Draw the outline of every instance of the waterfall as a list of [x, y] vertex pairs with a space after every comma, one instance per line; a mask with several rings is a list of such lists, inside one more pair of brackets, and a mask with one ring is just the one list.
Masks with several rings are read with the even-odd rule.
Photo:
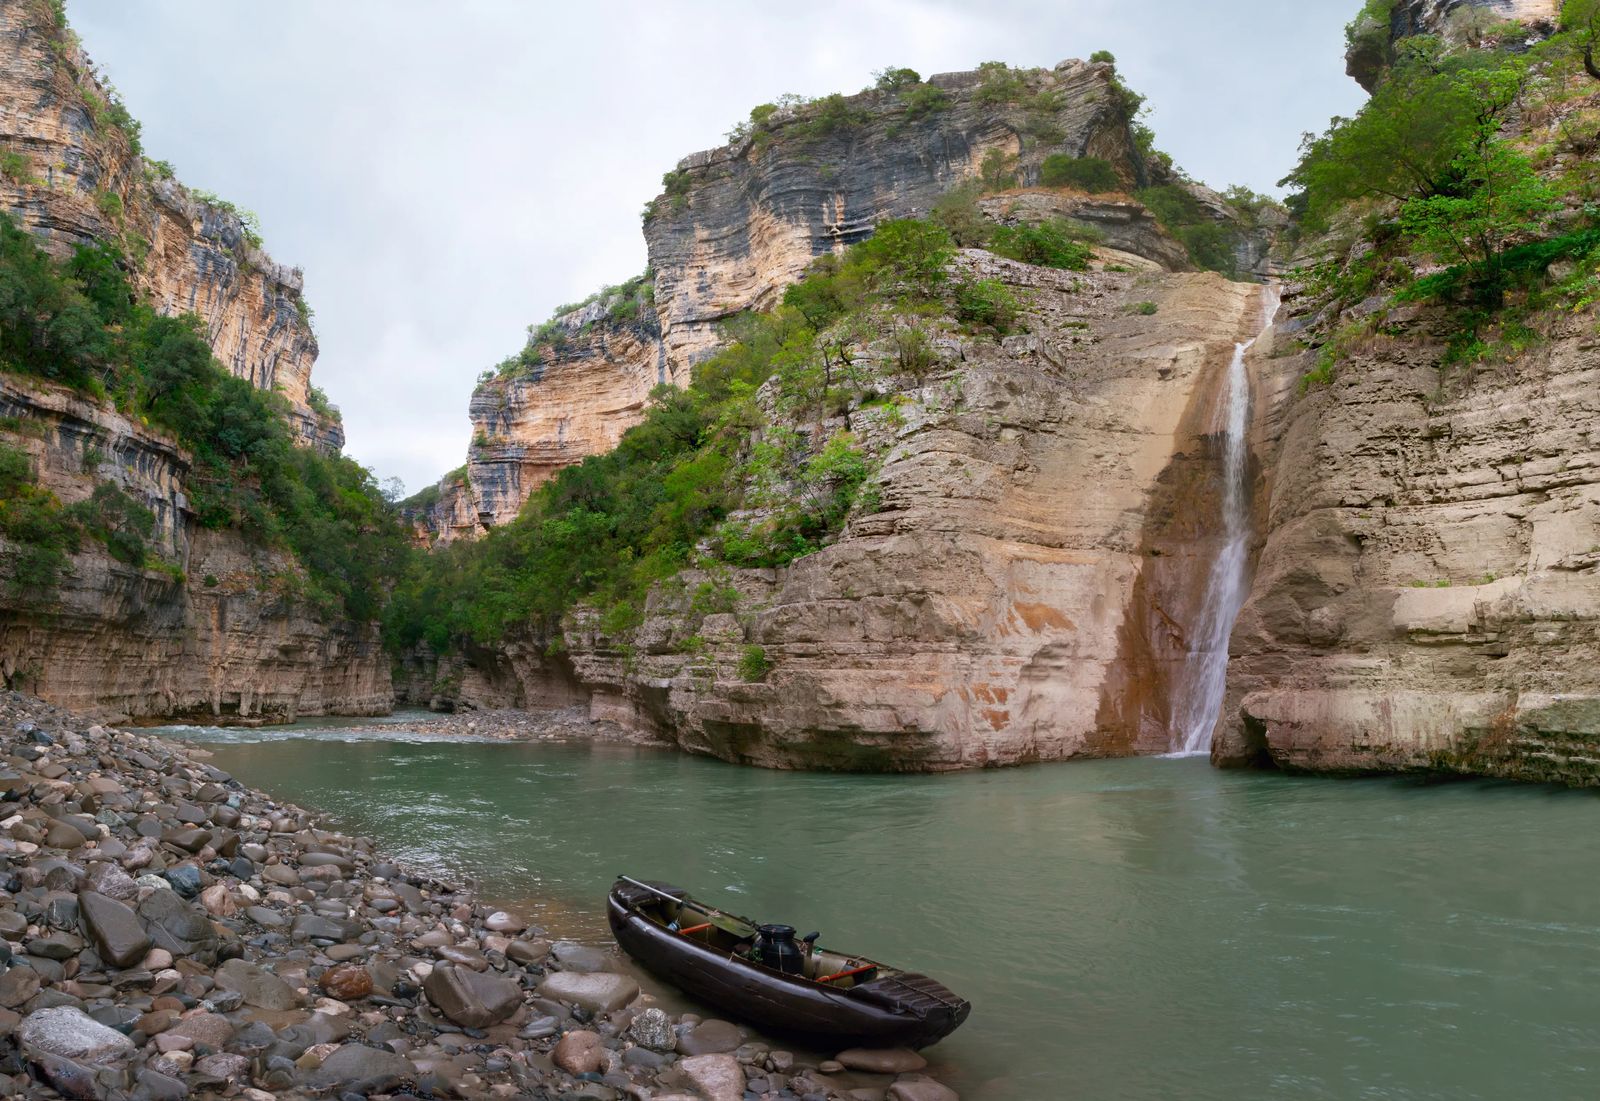
[[[1226, 377], [1226, 389], [1218, 405], [1216, 430], [1223, 435], [1222, 545], [1208, 573], [1201, 608], [1188, 633], [1188, 647], [1174, 702], [1174, 755], [1195, 755], [1208, 753], [1225, 694], [1230, 635], [1246, 596], [1251, 504], [1247, 485], [1250, 388], [1244, 359], [1256, 340], [1237, 344]], [[1268, 288], [1263, 332], [1270, 326], [1279, 306], [1276, 289]]]

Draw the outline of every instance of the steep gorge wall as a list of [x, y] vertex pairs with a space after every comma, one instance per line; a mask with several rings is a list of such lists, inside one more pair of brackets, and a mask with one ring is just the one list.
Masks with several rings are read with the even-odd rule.
[[[93, 539], [75, 553], [59, 591], [44, 595], [0, 586], [0, 673], [6, 683], [75, 709], [136, 718], [182, 715], [280, 719], [309, 714], [383, 712], [391, 704], [390, 669], [373, 626], [326, 619], [299, 598], [300, 568], [286, 555], [249, 546], [237, 533], [204, 531], [195, 524], [184, 488], [190, 458], [170, 440], [104, 404], [33, 379], [0, 373], [0, 442], [28, 453], [38, 483], [68, 505], [89, 498], [97, 485], [114, 484], [156, 517], [151, 546], [166, 568], [135, 568], [116, 561]], [[139, 157], [108, 106], [110, 97], [45, 0], [0, 0], [0, 151], [9, 154], [0, 182], [0, 205], [57, 257], [96, 241], [113, 244], [129, 258], [133, 283], [157, 309], [168, 314], [196, 314], [218, 360], [235, 375], [287, 399], [292, 427], [301, 443], [336, 452], [344, 442], [338, 421], [311, 408], [310, 376], [318, 345], [303, 311], [302, 273], [275, 263], [259, 250], [236, 213], [198, 198]]]
[[540, 361], [481, 381], [471, 395], [469, 414], [474, 430], [464, 477], [448, 476], [439, 486], [437, 499], [410, 511], [420, 541], [432, 545], [478, 536], [514, 518], [531, 493], [562, 469], [614, 448], [624, 432], [640, 421], [651, 390], [668, 379], [658, 323], [652, 311], [625, 319], [612, 316], [614, 300], [605, 296], [551, 322], [560, 339], [539, 349]]
[[1134, 144], [1111, 64], [1065, 61], [1051, 70], [1028, 73], [1026, 95], [1006, 102], [987, 95], [981, 72], [939, 74], [927, 82], [947, 95], [947, 107], [919, 115], [903, 98], [888, 92], [866, 92], [845, 100], [860, 119], [820, 131], [805, 109], [781, 109], [742, 140], [684, 158], [675, 171], [675, 189], [654, 201], [644, 225], [670, 367], [674, 380], [717, 344], [717, 325], [743, 310], [768, 308], [817, 256], [837, 251], [870, 235], [879, 221], [925, 214], [942, 194], [964, 180], [976, 177], [991, 150], [1016, 159], [1015, 171], [1021, 183], [1036, 183], [1039, 163], [1050, 153], [1102, 157], [1120, 169], [1130, 185], [1146, 181], [1149, 170]]
[[[1513, 361], [1455, 370], [1440, 365], [1452, 321], [1444, 315], [1415, 307], [1390, 312], [1385, 335], [1352, 355], [1328, 386], [1299, 386], [1315, 352], [1279, 357], [1263, 410], [1259, 444], [1271, 473], [1257, 579], [1234, 636], [1229, 706], [1215, 758], [1223, 764], [1268, 757], [1279, 766], [1322, 771], [1454, 770], [1595, 784], [1600, 753], [1600, 354], [1592, 315], [1565, 316], [1547, 342]], [[1282, 330], [1290, 336], [1311, 319], [1292, 296]]]
[[[848, 118], [826, 129], [817, 127], [815, 107], [781, 107], [760, 127], [725, 146], [688, 156], [669, 174], [673, 189], [652, 202], [644, 222], [657, 317], [617, 323], [604, 316], [603, 301], [556, 321], [574, 332], [572, 345], [538, 371], [481, 383], [469, 407], [475, 433], [464, 482], [452, 480], [415, 518], [420, 539], [431, 542], [474, 536], [514, 517], [533, 490], [561, 468], [608, 449], [640, 417], [651, 390], [663, 381], [686, 385], [692, 365], [719, 347], [718, 326], [740, 312], [770, 308], [813, 260], [867, 238], [880, 221], [926, 214], [936, 199], [964, 180], [975, 178], [990, 152], [1001, 153], [1020, 184], [1035, 183], [1041, 161], [1052, 153], [1101, 157], [1114, 164], [1131, 188], [1166, 170], [1137, 151], [1111, 64], [1066, 61], [1051, 70], [1022, 73], [1013, 99], [987, 97], [980, 72], [940, 74], [926, 82], [946, 97], [943, 108], [919, 114], [895, 93], [874, 90], [842, 99]], [[1083, 202], [1073, 216], [1107, 231], [1111, 244], [1136, 238], [1177, 269], [1188, 266], [1183, 250], [1136, 203]]]
[[1348, 74], [1370, 92], [1376, 87], [1391, 61], [1397, 44], [1405, 37], [1433, 34], [1457, 45], [1462, 33], [1472, 33], [1475, 18], [1522, 23], [1527, 28], [1529, 37], [1535, 39], [1550, 34], [1559, 22], [1562, 0], [1395, 0], [1387, 27], [1363, 14], [1356, 19], [1346, 57]]
[[162, 313], [199, 315], [217, 357], [231, 372], [263, 390], [278, 390], [288, 402], [300, 440], [335, 451], [344, 444], [341, 425], [311, 407], [308, 389], [318, 344], [303, 313], [302, 272], [276, 263], [252, 243], [241, 220], [229, 210], [209, 204], [147, 166], [131, 147], [126, 134], [108, 121], [108, 94], [89, 70], [88, 61], [57, 26], [44, 0], [0, 0], [0, 38], [7, 62], [0, 69], [0, 151], [19, 154], [27, 167], [16, 175], [0, 173], [0, 205], [58, 256], [95, 241], [117, 242], [133, 259], [135, 284]]
[[[1166, 750], [1167, 731], [1149, 720], [1120, 673], [1143, 574], [1154, 560], [1145, 530], [1153, 508], [1179, 508], [1170, 489], [1173, 463], [1205, 462], [1210, 404], [1235, 345], [1259, 326], [1260, 288], [1208, 274], [1173, 274], [1131, 256], [1145, 271], [1078, 274], [1035, 268], [972, 251], [961, 261], [974, 275], [1003, 280], [1029, 300], [1026, 335], [960, 340], [945, 348], [946, 368], [902, 393], [900, 419], [856, 413], [851, 424], [871, 453], [881, 455], [881, 510], [853, 520], [838, 542], [783, 569], [687, 575], [653, 593], [644, 624], [624, 646], [582, 615], [556, 653], [541, 639], [520, 639], [453, 672], [461, 700], [482, 707], [587, 701], [593, 716], [697, 752], [764, 766], [932, 770]], [[1202, 524], [1193, 517], [1160, 548], [1204, 571]], [[773, 669], [755, 680], [740, 666], [750, 646], [758, 646]], [[724, 605], [706, 606], [705, 589], [721, 592]], [[1154, 317], [1132, 307], [1153, 302]]]
[[384, 713], [391, 704], [390, 663], [372, 626], [324, 621], [296, 597], [299, 567], [281, 554], [252, 548], [234, 533], [200, 530], [189, 515], [183, 486], [189, 468], [187, 456], [166, 437], [64, 389], [0, 374], [0, 416], [18, 427], [0, 438], [30, 455], [39, 483], [67, 504], [87, 499], [98, 484], [114, 483], [157, 517], [151, 545], [173, 569], [138, 568], [116, 561], [92, 540], [75, 556], [58, 592], [47, 595], [0, 589], [0, 673], [6, 684], [80, 711], [135, 718], [179, 716], [285, 720], [304, 715]]

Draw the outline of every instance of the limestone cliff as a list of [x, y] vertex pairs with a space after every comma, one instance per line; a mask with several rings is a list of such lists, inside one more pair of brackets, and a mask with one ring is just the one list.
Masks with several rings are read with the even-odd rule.
[[1023, 184], [1035, 183], [1043, 157], [1056, 152], [1107, 159], [1131, 185], [1145, 183], [1151, 170], [1133, 142], [1125, 100], [1111, 64], [1067, 61], [1050, 70], [1000, 72], [993, 69], [933, 76], [927, 83], [938, 109], [921, 108], [917, 98], [891, 91], [870, 91], [818, 107], [779, 107], [727, 146], [688, 156], [668, 178], [668, 190], [648, 208], [645, 229], [670, 374], [676, 380], [716, 343], [718, 323], [743, 310], [767, 308], [815, 257], [863, 239], [883, 220], [925, 214], [940, 195], [981, 172], [987, 156], [994, 171], [1013, 174]]
[[[1255, 585], [1235, 633], [1230, 702], [1216, 756], [1224, 764], [1265, 757], [1283, 767], [1340, 771], [1440, 769], [1594, 784], [1600, 743], [1600, 364], [1592, 317], [1560, 318], [1546, 343], [1518, 358], [1459, 373], [1439, 365], [1452, 323], [1436, 310], [1391, 310], [1383, 333], [1352, 353], [1329, 386], [1300, 386], [1316, 355], [1307, 350], [1273, 359], [1258, 441], [1268, 475], [1262, 520], [1265, 534]], [[1291, 295], [1279, 339], [1281, 353], [1319, 305]]]
[[[372, 625], [329, 621], [299, 596], [305, 577], [292, 556], [252, 546], [236, 533], [204, 530], [196, 523], [185, 488], [191, 458], [171, 440], [110, 405], [35, 379], [0, 372], [0, 443], [26, 453], [36, 483], [68, 506], [91, 497], [97, 486], [113, 485], [154, 515], [154, 565], [145, 569], [120, 563], [92, 539], [74, 553], [59, 590], [47, 594], [0, 586], [0, 672], [5, 682], [72, 708], [137, 718], [181, 715], [279, 719], [328, 712], [367, 714], [388, 710], [391, 700], [389, 663]], [[195, 314], [218, 362], [257, 388], [282, 394], [297, 441], [333, 453], [342, 446], [342, 428], [310, 385], [317, 348], [305, 307], [301, 272], [274, 263], [261, 249], [247, 218], [227, 205], [190, 192], [138, 152], [137, 128], [46, 0], [0, 0], [0, 38], [7, 54], [0, 78], [0, 206], [59, 258], [91, 242], [107, 243], [124, 256], [134, 288], [162, 314]]]
[[562, 313], [534, 333], [525, 352], [479, 382], [468, 404], [473, 433], [464, 477], [449, 476], [423, 501], [409, 503], [408, 511], [422, 541], [430, 544], [474, 537], [513, 518], [535, 489], [563, 468], [613, 448], [627, 428], [639, 422], [651, 390], [668, 379], [657, 319], [647, 299], [641, 305], [635, 292], [649, 285], [637, 283], [600, 294], [583, 306]]
[[298, 598], [300, 568], [283, 554], [252, 548], [233, 533], [205, 531], [194, 524], [184, 490], [189, 458], [165, 436], [65, 389], [0, 373], [0, 416], [7, 426], [0, 439], [29, 453], [39, 483], [67, 504], [86, 499], [100, 483], [116, 484], [157, 517], [152, 544], [168, 568], [138, 568], [120, 563], [92, 542], [76, 555], [59, 592], [42, 601], [34, 594], [0, 590], [0, 675], [6, 684], [83, 711], [110, 716], [287, 719], [303, 715], [384, 713], [391, 704], [389, 659], [370, 625], [326, 624]]
[[334, 451], [343, 445], [343, 432], [335, 416], [313, 407], [310, 377], [318, 346], [306, 316], [301, 271], [274, 263], [235, 211], [182, 188], [163, 167], [146, 162], [135, 148], [134, 127], [45, 0], [0, 0], [0, 35], [7, 61], [0, 69], [0, 153], [6, 154], [6, 170], [0, 174], [0, 205], [60, 256], [93, 241], [117, 242], [132, 258], [136, 283], [158, 309], [169, 314], [193, 313], [200, 317], [220, 363], [261, 389], [279, 391], [287, 401], [300, 439]]
[[1476, 36], [1500, 22], [1523, 24], [1528, 34], [1504, 43], [1512, 48], [1552, 32], [1560, 18], [1561, 0], [1394, 0], [1387, 22], [1369, 12], [1363, 12], [1350, 27], [1346, 71], [1370, 93], [1394, 58], [1395, 45], [1403, 38], [1420, 35], [1437, 35], [1449, 42], [1469, 41], [1476, 46]]
[[[649, 204], [645, 225], [651, 280], [639, 310], [619, 319], [613, 292], [603, 292], [581, 308], [558, 316], [530, 341], [536, 363], [521, 362], [480, 383], [469, 404], [474, 433], [464, 480], [452, 477], [410, 505], [419, 540], [430, 543], [474, 536], [513, 517], [534, 489], [558, 470], [612, 447], [625, 429], [638, 422], [651, 390], [662, 382], [684, 384], [692, 363], [718, 346], [720, 324], [739, 312], [769, 307], [814, 258], [863, 239], [883, 220], [926, 214], [938, 196], [987, 169], [998, 183], [1035, 183], [1042, 160], [1054, 152], [1110, 160], [1130, 188], [1168, 175], [1164, 165], [1141, 154], [1129, 128], [1127, 95], [1110, 64], [1067, 61], [1052, 70], [1009, 70], [1003, 66], [936, 76], [916, 86], [921, 95], [891, 89], [774, 107], [726, 146], [687, 157], [667, 176], [668, 192]], [[1184, 251], [1137, 202], [1058, 195], [1053, 200], [1023, 199], [1032, 212], [1065, 215], [1104, 234], [1107, 244], [1134, 253], [1147, 249], [1177, 271], [1190, 266]], [[1270, 233], [1251, 235], [1240, 265], [1247, 271], [1262, 268]], [[1193, 189], [1219, 221], [1237, 219], [1213, 193]]]
[[[782, 569], [687, 573], [655, 589], [643, 625], [625, 639], [609, 637], [593, 614], [578, 614], [561, 642], [527, 635], [453, 661], [409, 689], [418, 703], [439, 695], [476, 706], [532, 706], [587, 701], [592, 715], [695, 751], [767, 766], [931, 770], [1167, 750], [1170, 742], [1151, 698], [1160, 674], [1126, 677], [1130, 662], [1152, 667], [1149, 647], [1129, 658], [1130, 639], [1146, 631], [1145, 575], [1164, 554], [1172, 574], [1205, 569], [1204, 479], [1175, 477], [1174, 468], [1209, 469], [1212, 401], [1235, 344], [1260, 326], [1261, 288], [1211, 274], [1169, 273], [1158, 258], [1188, 265], [1157, 227], [1143, 239], [1131, 229], [1090, 273], [1054, 272], [968, 250], [957, 263], [958, 277], [999, 279], [1026, 300], [1025, 336], [940, 338], [939, 366], [926, 378], [898, 377], [887, 394], [849, 414], [849, 425], [878, 463], [877, 510], [855, 517], [837, 542]], [[1188, 520], [1154, 541], [1147, 532], [1153, 512], [1180, 511]], [[1011, 217], [1054, 202], [1053, 195], [1024, 193], [1006, 200]], [[752, 676], [747, 654], [754, 646], [771, 670]]]

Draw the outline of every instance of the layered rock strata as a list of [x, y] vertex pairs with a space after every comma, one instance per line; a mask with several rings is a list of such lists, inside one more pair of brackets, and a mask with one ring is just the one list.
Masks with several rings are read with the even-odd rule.
[[391, 703], [390, 664], [372, 625], [329, 622], [296, 597], [301, 569], [284, 554], [251, 547], [235, 533], [206, 531], [195, 525], [184, 490], [189, 459], [171, 440], [100, 405], [55, 387], [0, 374], [0, 414], [17, 427], [0, 438], [29, 454], [38, 483], [68, 505], [88, 498], [100, 484], [114, 484], [157, 517], [151, 545], [164, 562], [143, 569], [117, 562], [92, 540], [75, 556], [59, 590], [48, 597], [0, 588], [0, 673], [7, 684], [98, 715], [286, 720], [305, 715], [382, 713]]
[[311, 407], [310, 377], [318, 346], [306, 314], [301, 271], [278, 264], [265, 254], [237, 213], [192, 193], [137, 155], [111, 107], [115, 99], [94, 75], [87, 60], [43, 0], [0, 0], [0, 38], [6, 45], [6, 64], [0, 68], [0, 151], [17, 158], [0, 177], [0, 206], [59, 256], [93, 242], [115, 242], [129, 256], [136, 286], [164, 314], [197, 314], [220, 363], [258, 388], [280, 392], [289, 404], [294, 427], [301, 441], [336, 451], [344, 443], [337, 418]]
[[[1266, 759], [1282, 767], [1323, 771], [1446, 770], [1588, 784], [1600, 782], [1600, 410], [1600, 359], [1592, 317], [1555, 315], [1548, 340], [1514, 360], [1453, 371], [1441, 365], [1451, 320], [1415, 307], [1389, 312], [1383, 333], [1350, 352], [1331, 385], [1301, 387], [1315, 353], [1281, 354], [1265, 384], [1257, 447], [1267, 472], [1261, 551], [1255, 584], [1234, 636], [1230, 700], [1215, 757], [1221, 764]], [[1288, 336], [1310, 321], [1314, 306], [1291, 299], [1283, 324]]]
[[[613, 300], [602, 298], [552, 323], [566, 338], [538, 366], [481, 382], [470, 403], [474, 432], [465, 481], [453, 479], [412, 516], [420, 542], [430, 543], [474, 537], [515, 516], [532, 491], [560, 469], [613, 447], [623, 431], [639, 421], [652, 388], [664, 382], [686, 384], [692, 364], [720, 347], [719, 325], [740, 312], [769, 308], [815, 258], [863, 240], [883, 220], [927, 214], [933, 203], [956, 184], [980, 176], [989, 157], [992, 171], [1018, 184], [1034, 184], [1043, 158], [1055, 152], [1110, 160], [1130, 189], [1167, 172], [1159, 163], [1146, 163], [1130, 131], [1123, 93], [1110, 64], [1067, 61], [1051, 70], [1011, 72], [1015, 84], [1002, 95], [982, 72], [942, 74], [928, 80], [943, 106], [923, 111], [902, 93], [875, 91], [840, 99], [836, 124], [819, 125], [816, 105], [779, 107], [759, 126], [726, 146], [686, 157], [669, 176], [672, 190], [651, 203], [644, 223], [654, 290], [652, 310], [620, 322], [609, 314]], [[1103, 232], [1110, 247], [1153, 257], [1175, 271], [1190, 266], [1183, 249], [1136, 202], [1055, 195], [1061, 211]], [[1268, 234], [1254, 236], [1241, 266], [1252, 271], [1263, 261]], [[1024, 216], [1049, 204], [1023, 194]], [[1218, 217], [1233, 217], [1217, 200]]]
[[944, 95], [943, 108], [921, 111], [903, 95], [877, 90], [846, 98], [837, 125], [820, 125], [814, 110], [781, 107], [752, 132], [728, 145], [684, 158], [670, 178], [672, 187], [649, 208], [645, 229], [670, 372], [674, 381], [718, 343], [717, 325], [740, 311], [766, 308], [817, 257], [862, 240], [883, 220], [925, 214], [940, 196], [962, 181], [977, 177], [991, 153], [1022, 184], [1036, 183], [1039, 163], [1051, 153], [1101, 157], [1112, 163], [1130, 185], [1146, 182], [1151, 170], [1137, 149], [1112, 65], [1068, 60], [1051, 70], [1016, 73], [1023, 86], [1013, 94], [1001, 95], [982, 71], [936, 75], [927, 83]]
[[[1003, 280], [1029, 302], [1027, 336], [950, 339], [941, 371], [918, 385], [906, 381], [891, 415], [855, 413], [850, 426], [880, 460], [880, 511], [854, 519], [838, 542], [783, 569], [685, 575], [652, 594], [645, 623], [625, 648], [583, 616], [567, 631], [562, 654], [533, 638], [471, 663], [477, 682], [461, 684], [460, 699], [495, 707], [588, 697], [591, 715], [694, 751], [765, 766], [929, 770], [1165, 750], [1169, 743], [1151, 704], [1125, 676], [1128, 631], [1144, 630], [1140, 580], [1156, 553], [1146, 531], [1153, 508], [1190, 510], [1158, 550], [1194, 565], [1196, 586], [1207, 565], [1203, 495], [1176, 500], [1169, 470], [1191, 452], [1207, 463], [1210, 405], [1236, 344], [1259, 326], [1261, 288], [1208, 274], [1052, 271], [969, 252], [960, 260], [962, 274]], [[756, 646], [772, 670], [755, 679], [741, 661]], [[707, 607], [704, 592], [722, 593], [725, 606]], [[1159, 682], [1155, 674], [1134, 678], [1146, 688]]]
[[[1462, 38], [1470, 38], [1498, 22], [1516, 22], [1526, 27], [1530, 41], [1552, 33], [1559, 23], [1562, 0], [1395, 0], [1387, 27], [1363, 12], [1353, 24], [1346, 58], [1348, 74], [1368, 91], [1373, 91], [1394, 58], [1396, 45], [1401, 39], [1421, 35], [1435, 35], [1459, 44]], [[1505, 44], [1518, 49], [1520, 40]]]
[[562, 469], [614, 448], [625, 431], [641, 420], [652, 389], [668, 380], [660, 330], [652, 312], [623, 319], [614, 315], [618, 302], [603, 296], [583, 308], [555, 318], [537, 349], [537, 360], [479, 382], [468, 408], [474, 431], [465, 477], [440, 485], [439, 499], [417, 515], [419, 533], [430, 542], [448, 543], [454, 539], [479, 535], [514, 518], [532, 492]]

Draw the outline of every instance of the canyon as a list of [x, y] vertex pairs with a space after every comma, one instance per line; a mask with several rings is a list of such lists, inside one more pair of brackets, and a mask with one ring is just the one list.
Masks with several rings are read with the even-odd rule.
[[[651, 202], [645, 219], [650, 299], [639, 313], [617, 320], [606, 309], [608, 295], [551, 320], [563, 338], [558, 347], [534, 337], [542, 364], [481, 382], [469, 405], [475, 435], [463, 477], [448, 479], [414, 517], [420, 534], [430, 542], [475, 536], [514, 517], [528, 496], [556, 470], [613, 447], [621, 431], [639, 421], [651, 390], [661, 383], [685, 384], [692, 366], [720, 346], [719, 325], [745, 311], [769, 308], [814, 259], [865, 239], [881, 221], [924, 215], [951, 187], [980, 175], [986, 156], [997, 156], [1019, 183], [1036, 182], [1041, 161], [1051, 151], [1111, 161], [1130, 188], [1169, 177], [1171, 171], [1137, 151], [1112, 64], [1066, 61], [1051, 70], [1032, 71], [1011, 100], [986, 99], [980, 71], [934, 75], [923, 85], [944, 98], [941, 109], [924, 111], [883, 89], [840, 98], [843, 122], [823, 130], [801, 105], [774, 106], [761, 123], [723, 147], [686, 156], [667, 176], [668, 191]], [[1090, 204], [1104, 209], [1084, 222], [1140, 231], [1168, 264], [1187, 267], [1187, 256], [1134, 204]]]
[[[374, 625], [332, 620], [297, 597], [299, 566], [282, 552], [263, 548], [230, 531], [208, 531], [194, 521], [185, 482], [192, 460], [171, 438], [109, 405], [41, 379], [0, 374], [0, 439], [29, 456], [39, 485], [67, 505], [87, 500], [100, 485], [116, 486], [155, 515], [153, 546], [168, 568], [126, 566], [94, 543], [80, 551], [59, 593], [47, 601], [8, 585], [0, 596], [0, 673], [7, 684], [104, 717], [288, 718], [323, 713], [374, 714], [391, 707], [390, 666]], [[282, 395], [291, 429], [303, 445], [337, 453], [344, 439], [337, 415], [317, 401], [309, 378], [318, 349], [304, 306], [302, 274], [267, 257], [240, 213], [189, 191], [137, 152], [133, 124], [117, 119], [114, 93], [101, 83], [66, 28], [38, 0], [0, 0], [0, 35], [8, 54], [0, 75], [0, 142], [15, 158], [0, 177], [0, 206], [57, 257], [97, 241], [114, 244], [130, 259], [132, 284], [163, 314], [194, 314], [219, 363], [260, 390]]]
[[[1323, 771], [1457, 771], [1593, 784], [1600, 729], [1600, 453], [1592, 327], [1572, 317], [1516, 363], [1451, 374], [1439, 366], [1451, 319], [1438, 308], [1331, 302], [1294, 272], [1327, 243], [1293, 240], [1281, 211], [1249, 209], [1185, 179], [1139, 143], [1113, 63], [1066, 61], [1052, 69], [958, 72], [823, 101], [764, 105], [721, 146], [680, 160], [645, 213], [649, 270], [533, 328], [526, 348], [480, 379], [468, 405], [475, 436], [464, 467], [401, 508], [418, 543], [435, 551], [489, 538], [561, 471], [614, 448], [663, 385], [688, 386], [696, 368], [729, 344], [722, 326], [742, 312], [772, 308], [819, 257], [838, 255], [888, 220], [924, 216], [954, 187], [987, 178], [974, 209], [991, 226], [1073, 224], [1094, 240], [1089, 271], [1061, 271], [964, 248], [950, 265], [952, 280], [1002, 287], [1021, 303], [1021, 326], [996, 336], [938, 317], [929, 368], [907, 373], [884, 332], [862, 342], [874, 384], [814, 427], [812, 445], [847, 432], [871, 467], [871, 506], [854, 509], [836, 539], [785, 566], [691, 565], [653, 587], [637, 621], [621, 629], [581, 604], [559, 624], [525, 622], [490, 644], [412, 648], [390, 663], [374, 626], [318, 615], [295, 600], [292, 561], [190, 522], [183, 488], [187, 457], [163, 434], [58, 388], [6, 379], [0, 403], [48, 488], [70, 503], [110, 480], [152, 508], [170, 570], [135, 569], [86, 551], [53, 610], [9, 606], [0, 627], [0, 668], [10, 682], [67, 705], [132, 716], [219, 715], [249, 719], [383, 711], [396, 702], [445, 709], [579, 707], [642, 738], [733, 761], [774, 767], [927, 771], [1171, 751], [1208, 576], [1221, 548], [1226, 442], [1219, 415], [1235, 350], [1247, 341], [1249, 564], [1212, 754], [1214, 763]], [[337, 451], [341, 433], [309, 384], [316, 339], [305, 322], [300, 274], [267, 259], [241, 216], [164, 178], [91, 108], [108, 93], [35, 27], [39, 5], [5, 0], [0, 23], [28, 61], [5, 75], [6, 143], [26, 155], [29, 178], [0, 181], [0, 202], [56, 251], [97, 239], [133, 245], [138, 286], [164, 312], [197, 312], [221, 363], [258, 387], [283, 393], [302, 444]], [[1542, 0], [1408, 1], [1352, 39], [1350, 74], [1370, 87], [1404, 36], [1464, 33], [1466, 8], [1522, 22], [1530, 42], [1552, 30], [1555, 8]], [[1207, 270], [1138, 192], [1173, 188], [1230, 242], [1235, 280]], [[1048, 155], [1098, 158], [1116, 174], [1117, 190], [1096, 194], [1040, 184]], [[1313, 382], [1329, 335], [1381, 312], [1382, 332], [1352, 349], [1330, 382]]]

